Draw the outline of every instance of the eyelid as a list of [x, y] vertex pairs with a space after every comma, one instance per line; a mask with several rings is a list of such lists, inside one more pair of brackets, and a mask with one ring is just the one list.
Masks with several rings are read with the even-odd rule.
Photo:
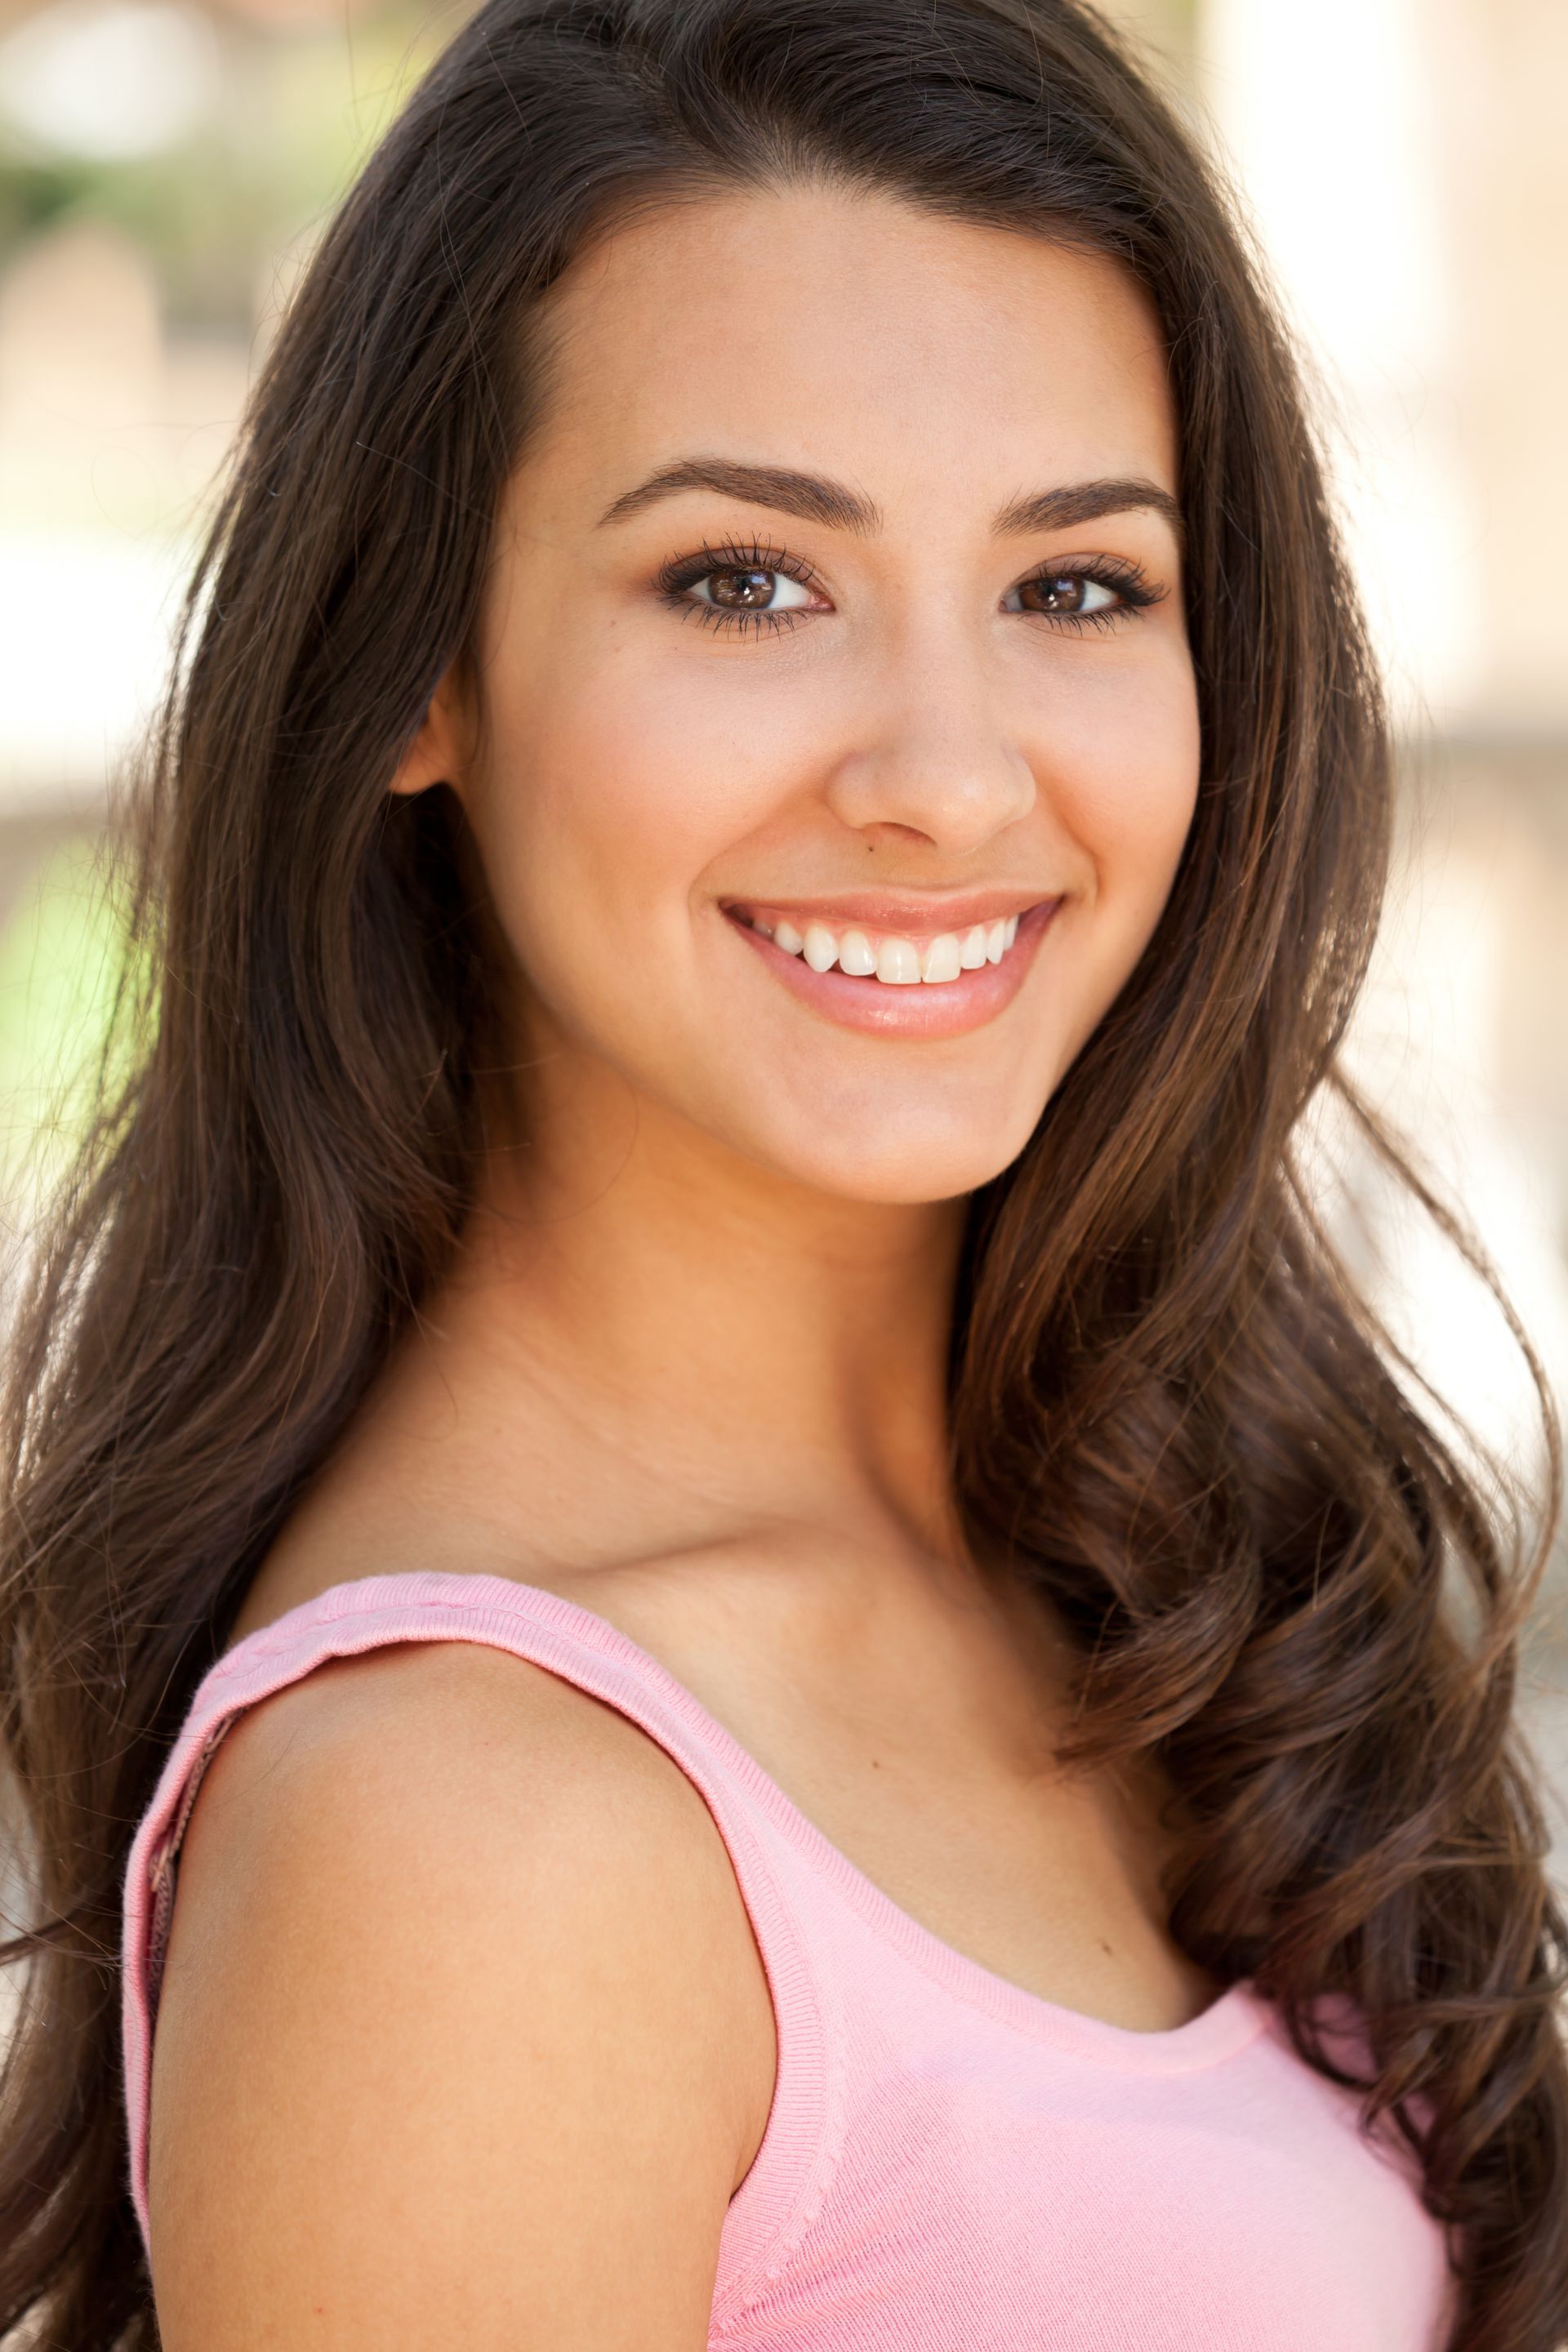
[[[698, 550], [676, 551], [658, 566], [656, 577], [660, 586], [689, 585], [708, 570], [730, 567], [779, 571], [805, 585], [821, 588], [820, 576], [808, 560], [797, 557], [785, 548], [752, 540], [744, 542], [735, 540], [712, 544], [703, 539]], [[1032, 565], [1010, 585], [1016, 587], [1035, 578], [1050, 575], [1092, 574], [1150, 588], [1162, 596], [1167, 592], [1152, 579], [1137, 558], [1085, 550], [1046, 559]]]
[[[805, 615], [797, 608], [750, 612], [728, 610], [700, 604], [686, 593], [707, 574], [731, 568], [778, 572], [805, 587], [823, 593], [816, 567], [784, 549], [753, 540], [744, 543], [732, 540], [714, 545], [703, 540], [699, 550], [668, 556], [654, 576], [663, 600], [683, 618], [694, 612], [720, 632], [768, 630], [773, 635], [792, 627]], [[1101, 552], [1073, 554], [1035, 562], [1004, 593], [1008, 595], [1039, 579], [1084, 577], [1113, 590], [1121, 600], [1114, 611], [1079, 614], [1033, 614], [1050, 627], [1069, 632], [1113, 625], [1164, 600], [1169, 590], [1151, 578], [1137, 559]]]
[[1164, 585], [1154, 579], [1141, 561], [1132, 557], [1100, 551], [1080, 551], [1043, 560], [1033, 564], [1011, 584], [1016, 587], [1038, 578], [1083, 576], [1100, 580], [1111, 585], [1148, 592], [1147, 601], [1157, 601], [1168, 593]]
[[755, 541], [728, 541], [714, 546], [704, 540], [699, 550], [671, 554], [658, 568], [656, 577], [658, 586], [667, 591], [687, 588], [708, 572], [732, 568], [779, 572], [807, 587], [820, 588], [819, 576], [808, 561], [793, 556], [788, 550]]

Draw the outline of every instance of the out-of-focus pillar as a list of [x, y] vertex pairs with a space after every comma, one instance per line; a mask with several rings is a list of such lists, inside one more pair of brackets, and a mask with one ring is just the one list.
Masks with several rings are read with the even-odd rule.
[[[1552, 586], [1555, 551], [1568, 534], [1562, 387], [1568, 366], [1568, 147], [1558, 118], [1568, 77], [1568, 7], [1549, 0], [1198, 0], [1196, 90], [1328, 399], [1333, 466], [1355, 561], [1405, 730], [1451, 739], [1447, 752], [1407, 760], [1405, 856], [1351, 1053], [1357, 1074], [1479, 1230], [1564, 1392], [1568, 1394], [1568, 1300], [1557, 1224], [1568, 1213], [1568, 1153], [1554, 1070], [1568, 1066], [1568, 1025], [1554, 942], [1568, 897], [1568, 792], [1553, 781], [1552, 742], [1568, 743], [1568, 603]], [[1379, 1266], [1373, 1289], [1413, 1355], [1462, 1416], [1506, 1453], [1532, 1458], [1532, 1405], [1511, 1344], [1485, 1295], [1372, 1162], [1352, 1164], [1350, 1183]]]
[[1478, 547], [1474, 482], [1458, 416], [1456, 296], [1441, 221], [1441, 142], [1429, 0], [1201, 0], [1198, 63], [1203, 97], [1298, 333], [1321, 375], [1342, 504], [1402, 721], [1446, 730], [1474, 698], [1485, 667], [1471, 596], [1457, 592]]
[[1568, 86], [1568, 5], [1550, 0], [1197, 0], [1198, 81], [1202, 100], [1233, 163], [1279, 281], [1342, 413], [1337, 459], [1355, 551], [1407, 725], [1489, 740], [1568, 740], [1568, 627], [1564, 602], [1545, 583], [1547, 554], [1568, 536], [1568, 468], [1563, 466], [1562, 387], [1568, 374], [1568, 143], [1563, 131], [1563, 92]]

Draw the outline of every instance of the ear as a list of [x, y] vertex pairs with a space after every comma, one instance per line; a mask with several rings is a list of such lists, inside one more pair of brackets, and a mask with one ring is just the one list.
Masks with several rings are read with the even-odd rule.
[[388, 789], [395, 793], [410, 797], [443, 782], [461, 793], [466, 777], [471, 732], [468, 699], [462, 675], [464, 666], [460, 659], [454, 660], [441, 677], [417, 732], [404, 752]]

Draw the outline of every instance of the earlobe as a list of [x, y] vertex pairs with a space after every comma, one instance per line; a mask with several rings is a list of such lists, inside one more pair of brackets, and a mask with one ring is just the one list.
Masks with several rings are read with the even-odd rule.
[[402, 756], [388, 788], [395, 794], [411, 797], [439, 783], [446, 783], [461, 794], [466, 778], [468, 733], [466, 703], [458, 675], [460, 663], [455, 660], [442, 676], [419, 728]]

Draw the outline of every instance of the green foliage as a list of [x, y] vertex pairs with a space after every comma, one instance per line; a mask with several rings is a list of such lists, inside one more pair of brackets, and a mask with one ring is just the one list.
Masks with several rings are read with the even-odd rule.
[[96, 1105], [101, 1079], [122, 1076], [127, 1040], [111, 1034], [118, 987], [127, 967], [127, 932], [118, 901], [114, 873], [100, 836], [86, 832], [68, 836], [48, 855], [23, 891], [0, 935], [0, 1192], [13, 1213], [29, 1200], [45, 1199], [75, 1154]]
[[399, 105], [447, 28], [394, 8], [345, 36], [340, 26], [269, 33], [227, 21], [217, 25], [224, 58], [223, 103], [200, 131], [161, 153], [116, 161], [48, 155], [0, 131], [0, 268], [34, 236], [76, 219], [108, 221], [132, 236], [152, 260], [172, 326], [249, 334], [278, 257], [311, 236]]

